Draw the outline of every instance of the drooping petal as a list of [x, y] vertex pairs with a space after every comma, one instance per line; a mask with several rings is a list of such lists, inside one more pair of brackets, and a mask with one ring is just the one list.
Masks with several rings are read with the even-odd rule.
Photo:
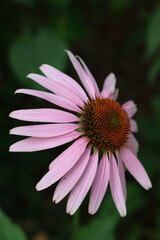
[[125, 165], [128, 170], [132, 175], [140, 184], [143, 187], [147, 190], [151, 188], [152, 186], [151, 182], [144, 168], [140, 162], [137, 158], [128, 148], [124, 147], [123, 147], [120, 152], [121, 157]]
[[83, 173], [88, 163], [89, 158], [91, 149], [91, 147], [88, 147], [84, 152], [78, 161], [72, 168], [72, 169], [67, 172], [62, 178], [58, 184], [54, 193], [53, 200], [56, 204], [57, 203], [63, 199], [72, 189], [75, 185]]
[[94, 152], [96, 153], [93, 153], [85, 170], [83, 174], [71, 192], [67, 203], [67, 210], [65, 211], [71, 215], [73, 215], [77, 210], [81, 204], [89, 190], [92, 184], [96, 173], [98, 162], [98, 152]]
[[62, 84], [56, 81], [51, 80], [46, 77], [36, 74], [29, 74], [27, 77], [33, 80], [39, 84], [52, 92], [69, 100], [73, 102], [77, 105], [81, 107], [83, 107], [83, 102], [74, 92], [74, 91]]
[[110, 73], [106, 78], [104, 82], [104, 84], [102, 90], [109, 90], [113, 93], [115, 91], [116, 79], [114, 74], [112, 73]]
[[57, 69], [49, 65], [45, 64], [43, 64], [40, 68], [41, 71], [50, 79], [54, 81], [56, 81], [63, 84], [64, 85], [68, 88], [70, 89], [77, 95], [85, 102], [87, 102], [88, 98], [86, 94], [79, 84], [73, 79], [67, 75], [63, 73]]
[[81, 134], [80, 132], [76, 132], [76, 131], [67, 134], [55, 137], [46, 138], [38, 137], [31, 137], [17, 142], [10, 146], [10, 152], [31, 152], [43, 150], [48, 149], [59, 146], [66, 143], [74, 140], [80, 136]]
[[137, 132], [138, 131], [138, 127], [136, 121], [132, 119], [130, 119], [130, 124], [132, 133], [133, 132]]
[[36, 187], [37, 190], [39, 191], [44, 189], [48, 187], [57, 181], [69, 171], [76, 163], [79, 159], [83, 153], [87, 145], [87, 141], [85, 138], [81, 138], [77, 140], [69, 147], [63, 152], [55, 159], [53, 161], [50, 165], [50, 169], [45, 175], [38, 183]]
[[106, 191], [109, 179], [109, 163], [107, 154], [104, 154], [98, 167], [94, 180], [91, 191], [89, 205], [89, 212], [90, 214], [94, 214], [98, 209], [101, 203]]
[[39, 125], [23, 126], [17, 127], [10, 130], [10, 134], [33, 137], [54, 137], [66, 134], [75, 130], [81, 126], [77, 124], [72, 124], [68, 123], [70, 124], [43, 124]]
[[134, 102], [135, 101], [129, 100], [131, 101], [128, 101], [124, 104], [122, 106], [126, 111], [128, 115], [128, 117], [132, 118], [135, 113], [137, 112], [137, 108]]
[[80, 63], [76, 58], [70, 51], [66, 51], [76, 71], [84, 87], [88, 93], [91, 98], [95, 98], [95, 87], [92, 82], [91, 80], [82, 67]]
[[120, 154], [118, 152], [117, 156], [118, 162], [118, 166], [119, 174], [121, 182], [123, 192], [125, 201], [126, 201], [127, 196], [126, 191], [126, 184], [125, 173], [123, 164], [121, 158]]
[[128, 147], [126, 148], [129, 148], [136, 156], [139, 149], [139, 145], [138, 142], [132, 133], [129, 133], [128, 135], [128, 139], [126, 143], [124, 144]]
[[92, 74], [83, 60], [78, 56], [77, 56], [85, 70], [87, 74], [91, 80], [95, 88], [96, 94], [96, 96], [99, 96], [100, 94], [98, 86], [95, 79]]
[[76, 116], [72, 114], [61, 110], [53, 109], [28, 109], [26, 110], [18, 110], [11, 112], [9, 116], [12, 118], [14, 118], [20, 120], [36, 122], [73, 122], [81, 120]]
[[42, 91], [33, 90], [27, 89], [19, 89], [14, 93], [21, 93], [30, 95], [34, 96], [47, 100], [47, 101], [57, 105], [58, 106], [63, 107], [61, 108], [65, 108], [72, 111], [81, 112], [81, 109], [79, 107], [69, 100], [63, 97], [50, 93]]
[[113, 155], [114, 154], [111, 154], [110, 161], [110, 186], [113, 199], [118, 210], [121, 216], [124, 217], [126, 214], [126, 210], [125, 201], [122, 188], [121, 182], [117, 165], [115, 158]]

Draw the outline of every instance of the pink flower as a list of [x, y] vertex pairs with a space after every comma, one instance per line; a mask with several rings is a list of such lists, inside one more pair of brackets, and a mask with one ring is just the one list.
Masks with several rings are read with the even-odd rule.
[[50, 163], [49, 170], [46, 174], [39, 182], [36, 187], [38, 191], [47, 188], [60, 179], [53, 196], [53, 202], [58, 203], [70, 192], [67, 204], [67, 213], [74, 214], [81, 204], [89, 190], [91, 188], [89, 203], [89, 213], [93, 214], [98, 210], [106, 191], [109, 182], [113, 199], [118, 210], [121, 216], [126, 216], [126, 184], [124, 167], [128, 170], [139, 183], [147, 190], [152, 187], [150, 180], [144, 168], [136, 156], [138, 149], [138, 143], [132, 133], [137, 131], [137, 124], [132, 118], [137, 109], [133, 101], [129, 101], [121, 106], [116, 100], [119, 92], [115, 89], [116, 79], [112, 72], [105, 80], [101, 93], [95, 80], [88, 68], [80, 57], [76, 58], [70, 51], [66, 51], [84, 87], [85, 92], [77, 82], [70, 77], [56, 69], [46, 64], [42, 65], [39, 69], [46, 75], [30, 74], [27, 76], [53, 93], [41, 91], [25, 89], [19, 89], [15, 93], [22, 93], [42, 98], [67, 110], [47, 109], [33, 109], [12, 111], [10, 117], [25, 121], [49, 123], [45, 124], [17, 127], [11, 130], [10, 134], [20, 135], [29, 137], [14, 144], [10, 147], [10, 151], [15, 152], [29, 152], [42, 150], [52, 148], [66, 143], [71, 142], [71, 145], [55, 159]]

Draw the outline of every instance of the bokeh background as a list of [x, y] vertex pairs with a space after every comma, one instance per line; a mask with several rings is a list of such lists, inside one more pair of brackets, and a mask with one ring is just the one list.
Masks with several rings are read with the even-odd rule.
[[78, 240], [160, 240], [160, 234], [160, 2], [155, 0], [143, 0], [139, 1], [127, 0], [34, 0], [1, 0], [0, 13], [0, 118], [1, 122], [0, 141], [1, 154], [0, 167], [0, 240], [54, 240], [73, 239], [74, 224], [71, 216], [65, 214], [66, 198], [57, 205], [52, 203], [52, 195], [56, 184], [41, 192], [35, 192], [35, 185], [46, 172], [49, 164], [67, 145], [54, 149], [32, 153], [8, 153], [9, 145], [22, 138], [8, 135], [9, 129], [24, 123], [8, 118], [9, 112], [17, 109], [26, 108], [53, 107], [49, 103], [30, 96], [20, 95], [14, 95], [15, 89], [24, 88], [41, 89], [38, 85], [25, 76], [31, 72], [39, 72], [38, 67], [44, 63], [48, 63], [70, 75], [79, 82], [78, 78], [63, 49], [70, 49], [73, 53], [81, 56], [87, 64], [95, 77], [100, 89], [107, 74], [114, 72], [117, 78], [117, 86], [120, 90], [119, 101], [121, 103], [134, 98], [139, 110], [135, 117], [139, 127], [139, 131], [136, 135], [140, 145], [139, 158], [146, 169], [152, 181], [153, 187], [149, 192], [142, 189], [136, 181], [127, 173], [127, 206], [128, 214], [124, 219], [119, 216], [112, 200], [109, 188], [99, 210], [93, 217], [87, 214], [88, 196], [83, 203], [80, 212], [80, 224], [78, 234]]

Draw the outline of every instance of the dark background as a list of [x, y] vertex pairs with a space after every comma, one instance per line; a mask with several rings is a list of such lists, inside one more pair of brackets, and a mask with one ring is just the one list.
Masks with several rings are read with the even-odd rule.
[[120, 104], [132, 98], [138, 106], [138, 112], [135, 117], [139, 127], [139, 131], [136, 135], [140, 145], [140, 150], [138, 156], [148, 173], [154, 186], [149, 192], [142, 189], [136, 181], [127, 173], [127, 206], [128, 214], [124, 219], [119, 216], [112, 200], [109, 188], [99, 210], [93, 217], [87, 214], [88, 197], [82, 204], [80, 215], [80, 226], [77, 239], [89, 240], [93, 239], [98, 240], [160, 240], [160, 234], [160, 108], [160, 2], [153, 0], [143, 0], [139, 1], [127, 0], [78, 0], [1, 0], [0, 7], [0, 100], [1, 104], [0, 113], [1, 126], [0, 137], [1, 141], [0, 182], [0, 240], [52, 240], [71, 239], [73, 230], [72, 223], [72, 217], [65, 213], [65, 209], [67, 198], [56, 205], [52, 203], [52, 195], [56, 184], [41, 192], [35, 192], [35, 185], [46, 172], [49, 164], [67, 145], [54, 149], [32, 153], [9, 153], [8, 149], [11, 144], [21, 139], [19, 137], [7, 135], [10, 129], [23, 123], [8, 118], [8, 114], [14, 110], [24, 108], [33, 108], [53, 106], [44, 101], [23, 95], [14, 95], [15, 90], [19, 88], [28, 88], [39, 89], [38, 85], [25, 77], [31, 72], [39, 72], [38, 68], [42, 63], [47, 63], [65, 72], [79, 81], [75, 72], [63, 49], [68, 49], [82, 57], [92, 72], [101, 88], [105, 77], [111, 72], [115, 72], [117, 79], [117, 86], [120, 90], [119, 100]]

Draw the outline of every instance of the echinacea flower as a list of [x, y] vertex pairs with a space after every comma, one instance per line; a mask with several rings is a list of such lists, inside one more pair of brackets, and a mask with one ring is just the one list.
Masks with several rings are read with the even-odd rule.
[[113, 199], [118, 210], [121, 216], [126, 216], [126, 193], [125, 168], [129, 171], [136, 180], [147, 190], [152, 187], [150, 180], [143, 166], [137, 158], [138, 143], [132, 133], [137, 131], [137, 124], [132, 118], [136, 112], [137, 108], [133, 101], [129, 101], [122, 105], [117, 102], [118, 91], [115, 88], [116, 80], [113, 72], [106, 78], [101, 93], [94, 78], [83, 60], [79, 57], [76, 58], [70, 51], [66, 51], [84, 87], [85, 91], [82, 88], [75, 80], [51, 66], [45, 64], [40, 67], [45, 76], [34, 74], [29, 74], [27, 78], [30, 78], [51, 92], [23, 89], [16, 90], [16, 93], [21, 93], [39, 97], [67, 110], [62, 110], [49, 108], [21, 110], [13, 111], [9, 116], [19, 120], [47, 123], [45, 124], [17, 127], [11, 130], [11, 134], [19, 135], [29, 137], [14, 144], [10, 147], [10, 151], [15, 152], [29, 152], [42, 150], [52, 148], [66, 143], [71, 142], [70, 146], [55, 159], [50, 163], [49, 170], [36, 186], [37, 191], [47, 188], [60, 179], [54, 193], [53, 200], [56, 204], [60, 201], [69, 193], [67, 205], [67, 213], [74, 214], [81, 204], [86, 195], [91, 188], [89, 203], [89, 213], [93, 214], [98, 210], [106, 191], [109, 182]]

